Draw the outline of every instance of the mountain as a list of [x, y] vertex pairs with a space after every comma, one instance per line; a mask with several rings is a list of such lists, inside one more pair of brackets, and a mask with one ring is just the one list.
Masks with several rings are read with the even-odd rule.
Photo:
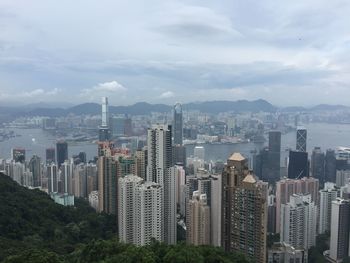
[[0, 262], [9, 263], [15, 263], [24, 262], [28, 263], [45, 262], [50, 263], [87, 262], [120, 262], [131, 263], [142, 262], [146, 263], [169, 262], [206, 263], [216, 262], [239, 263], [249, 263], [243, 255], [235, 253], [226, 253], [221, 248], [206, 246], [192, 246], [182, 243], [175, 245], [167, 245], [154, 241], [150, 245], [141, 247], [120, 242], [116, 238], [116, 217], [97, 213], [84, 200], [76, 199], [76, 207], [65, 207], [54, 203], [47, 194], [39, 190], [30, 190], [19, 185], [10, 178], [0, 173]]
[[[187, 103], [183, 104], [183, 110], [196, 110], [204, 113], [215, 114], [223, 112], [233, 112], [237, 113], [246, 112], [268, 112], [272, 113], [277, 111], [284, 112], [304, 112], [325, 111], [346, 110], [350, 110], [350, 107], [341, 105], [332, 105], [322, 104], [307, 108], [298, 106], [284, 107], [279, 108], [264, 100], [263, 99], [251, 101], [246, 100], [230, 101], [211, 101]], [[54, 105], [50, 105], [49, 107], [41, 107], [46, 104], [40, 103], [41, 104], [16, 107], [8, 107], [4, 106], [0, 107], [0, 120], [8, 118], [8, 116], [14, 117], [27, 116], [39, 116], [58, 117], [67, 116], [68, 114], [83, 115], [85, 114], [96, 115], [100, 114], [101, 110], [101, 105], [96, 103], [85, 103], [67, 108], [54, 107]], [[144, 102], [140, 102], [135, 104], [127, 106], [110, 106], [109, 109], [110, 113], [117, 114], [140, 115], [145, 114], [149, 114], [152, 112], [170, 112], [173, 106], [164, 104], [152, 104]]]

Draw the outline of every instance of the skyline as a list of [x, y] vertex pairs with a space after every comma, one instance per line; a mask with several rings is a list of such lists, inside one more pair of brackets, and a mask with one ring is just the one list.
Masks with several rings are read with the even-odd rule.
[[346, 98], [350, 94], [348, 70], [350, 66], [347, 60], [349, 37], [345, 30], [350, 21], [347, 14], [350, 10], [350, 3], [343, 1], [316, 1], [285, 3], [242, 1], [214, 3], [207, 1], [153, 1], [145, 3], [138, 1], [124, 3], [120, 1], [90, 2], [76, 2], [62, 1], [58, 4], [45, 1], [33, 1], [29, 7], [21, 1], [5, 1], [0, 2], [0, 27], [3, 33], [0, 37], [0, 103], [12, 103], [25, 100], [34, 103], [41, 101], [49, 102], [64, 101], [68, 103], [99, 102], [101, 96], [109, 96], [111, 105], [129, 105], [139, 101], [172, 104], [178, 101], [182, 102], [215, 100], [264, 99], [277, 106], [290, 105], [310, 106], [322, 103], [349, 105]]

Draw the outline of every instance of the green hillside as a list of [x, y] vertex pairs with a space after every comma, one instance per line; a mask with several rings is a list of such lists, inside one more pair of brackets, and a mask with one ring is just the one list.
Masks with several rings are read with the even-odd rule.
[[195, 263], [238, 262], [247, 262], [242, 255], [224, 253], [221, 249], [206, 246], [198, 247], [183, 245], [169, 246], [156, 242], [149, 246], [143, 247], [138, 247], [121, 243], [116, 240], [116, 230], [115, 217], [109, 215], [96, 213], [84, 200], [76, 200], [76, 207], [65, 207], [54, 203], [47, 194], [37, 190], [30, 190], [19, 185], [8, 177], [0, 173], [0, 262], [48, 262], [52, 263], [59, 262], [121, 262], [126, 263], [131, 262], [191, 262]]

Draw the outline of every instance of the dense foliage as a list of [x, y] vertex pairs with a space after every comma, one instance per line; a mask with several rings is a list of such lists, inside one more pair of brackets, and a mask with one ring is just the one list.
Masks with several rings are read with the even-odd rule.
[[189, 246], [182, 243], [172, 246], [166, 245], [155, 241], [150, 246], [140, 247], [116, 241], [116, 233], [115, 217], [104, 214], [97, 214], [84, 200], [76, 199], [76, 207], [65, 207], [54, 203], [47, 194], [37, 190], [30, 190], [20, 186], [8, 177], [0, 174], [0, 261], [10, 263], [25, 262], [29, 263], [40, 262], [56, 263], [65, 262], [118, 262], [129, 263], [133, 262], [148, 263], [174, 262], [203, 263], [227, 263], [232, 262], [243, 263], [248, 262], [242, 255], [231, 253], [225, 253], [222, 249], [208, 246]]
[[61, 255], [66, 255], [74, 251], [78, 244], [82, 244], [87, 243], [93, 239], [107, 239], [115, 237], [116, 227], [116, 221], [114, 216], [103, 214], [98, 214], [90, 207], [85, 200], [75, 199], [76, 207], [65, 207], [57, 204], [45, 193], [39, 190], [30, 190], [20, 186], [5, 175], [0, 175], [0, 261], [10, 255], [14, 255], [27, 250], [35, 249], [46, 250]]

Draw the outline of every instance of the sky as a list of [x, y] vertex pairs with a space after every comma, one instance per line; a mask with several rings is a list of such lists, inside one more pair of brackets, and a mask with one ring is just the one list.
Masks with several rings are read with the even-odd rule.
[[76, 104], [87, 102], [100, 102], [102, 96], [108, 96], [111, 105], [127, 105], [141, 101], [170, 104], [214, 100], [264, 99], [278, 106], [309, 106], [322, 103], [350, 105], [350, 0], [296, 0], [292, 1], [252, 0], [191, 1], [143, 0], [59, 0], [0, 0], [0, 105], [19, 103], [28, 104], [37, 102]]

